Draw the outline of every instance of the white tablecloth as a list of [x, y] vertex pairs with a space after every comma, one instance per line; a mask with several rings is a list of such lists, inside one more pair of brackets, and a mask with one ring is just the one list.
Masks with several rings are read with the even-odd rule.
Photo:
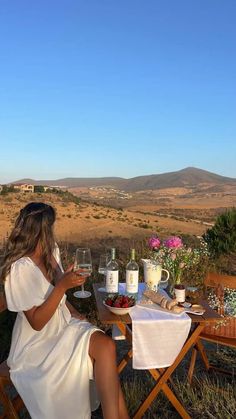
[[[191, 325], [191, 318], [185, 313], [178, 315], [158, 310], [137, 305], [131, 310], [130, 315], [132, 319], [133, 359], [133, 369], [144, 369], [161, 368], [169, 366], [173, 363], [180, 352], [188, 336]], [[139, 298], [145, 286], [142, 282], [139, 287]], [[120, 293], [125, 290], [124, 285], [120, 283]]]

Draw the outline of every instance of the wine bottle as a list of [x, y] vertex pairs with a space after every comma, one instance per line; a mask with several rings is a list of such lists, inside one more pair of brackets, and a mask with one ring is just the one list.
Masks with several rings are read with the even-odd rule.
[[131, 257], [126, 267], [126, 290], [127, 294], [129, 294], [134, 295], [138, 293], [139, 270], [139, 266], [135, 260], [135, 249], [131, 249]]
[[106, 269], [106, 292], [109, 293], [118, 293], [119, 285], [119, 266], [116, 260], [116, 252], [115, 248], [111, 248], [111, 259], [108, 263]]

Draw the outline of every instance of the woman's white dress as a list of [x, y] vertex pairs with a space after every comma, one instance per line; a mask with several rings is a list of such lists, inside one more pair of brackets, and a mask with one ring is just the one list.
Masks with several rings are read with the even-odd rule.
[[[52, 291], [53, 287], [46, 279], [41, 271], [29, 257], [23, 257], [12, 264], [10, 272], [5, 281], [5, 290], [8, 310], [18, 312], [13, 331], [10, 353], [7, 361], [10, 368], [11, 379], [22, 398], [30, 414], [33, 419], [87, 419], [91, 417], [91, 409], [97, 408], [99, 403], [96, 394], [93, 378], [93, 364], [88, 354], [89, 340], [93, 332], [99, 330], [88, 322], [73, 318], [65, 304], [66, 296], [63, 297], [55, 313], [41, 331], [35, 331], [30, 325], [23, 312], [35, 306], [41, 305]], [[60, 265], [60, 255], [57, 247], [55, 254], [56, 260]]]

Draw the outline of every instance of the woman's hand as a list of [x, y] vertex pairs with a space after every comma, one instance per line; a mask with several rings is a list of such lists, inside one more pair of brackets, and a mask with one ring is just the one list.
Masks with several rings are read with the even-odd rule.
[[69, 265], [65, 271], [66, 272], [70, 272], [74, 270], [74, 264], [70, 264], [72, 265]]
[[80, 269], [76, 271], [68, 270], [62, 275], [58, 284], [59, 287], [63, 288], [63, 289], [65, 293], [68, 289], [83, 285], [86, 279], [86, 276], [81, 276], [81, 274], [80, 273], [84, 271]]

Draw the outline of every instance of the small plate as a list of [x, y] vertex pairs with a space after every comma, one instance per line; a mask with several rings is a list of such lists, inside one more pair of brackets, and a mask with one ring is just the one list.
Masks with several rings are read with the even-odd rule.
[[192, 303], [186, 301], [182, 303], [177, 304], [181, 307], [188, 308], [190, 308], [192, 305]]
[[199, 304], [192, 304], [191, 310], [192, 309], [194, 311], [198, 311], [198, 312], [202, 311], [200, 312], [205, 312], [205, 310], [203, 306]]
[[204, 314], [205, 310], [203, 306], [199, 304], [193, 304], [191, 308], [190, 309], [186, 309], [185, 312], [187, 312], [191, 314], [202, 315]]

